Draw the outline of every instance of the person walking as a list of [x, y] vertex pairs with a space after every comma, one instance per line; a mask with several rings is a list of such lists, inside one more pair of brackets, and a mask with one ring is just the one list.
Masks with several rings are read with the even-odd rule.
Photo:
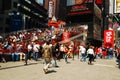
[[47, 41], [45, 46], [44, 46], [42, 51], [43, 53], [43, 58], [45, 62], [44, 65], [43, 69], [45, 74], [48, 72], [48, 69], [51, 63], [52, 54], [52, 50], [51, 46], [50, 46], [48, 41]]
[[80, 54], [81, 58], [80, 61], [86, 61], [87, 56], [86, 53], [86, 48], [84, 46], [80, 46], [80, 48], [81, 56]]
[[56, 44], [52, 44], [52, 56], [54, 61], [53, 65], [54, 67], [58, 67], [57, 62], [56, 63], [58, 52], [57, 54], [58, 51], [56, 47], [58, 45], [55, 43]]
[[30, 60], [31, 60], [31, 56], [33, 53], [33, 42], [31, 41], [29, 41], [27, 47], [27, 59]]
[[64, 53], [65, 53], [64, 57], [66, 64], [71, 63], [69, 62], [68, 61], [68, 53], [69, 49], [67, 45], [64, 45]]
[[91, 45], [87, 51], [89, 59], [88, 64], [92, 65], [92, 62], [94, 58], [94, 47], [92, 46]]
[[36, 62], [38, 59], [40, 46], [37, 42], [34, 42], [33, 47], [33, 58]]

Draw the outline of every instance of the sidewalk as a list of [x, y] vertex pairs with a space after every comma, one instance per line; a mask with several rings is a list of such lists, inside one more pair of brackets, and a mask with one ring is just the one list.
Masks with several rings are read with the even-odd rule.
[[29, 64], [25, 66], [24, 64], [26, 63], [22, 62], [14, 62], [0, 63], [1, 66], [0, 71], [0, 79], [3, 80], [102, 80], [100, 79], [105, 80], [120, 80], [120, 71], [117, 67], [116, 62], [115, 64], [115, 59], [109, 60], [101, 59], [97, 59], [95, 63], [94, 61], [94, 65], [88, 65], [87, 62], [80, 62], [80, 60], [76, 58], [74, 59], [76, 60], [69, 59], [67, 60], [71, 63], [70, 64], [66, 64], [64, 60], [63, 59], [59, 62], [58, 60], [57, 62], [60, 67], [58, 68], [53, 68], [55, 67], [49, 68], [50, 72], [51, 73], [45, 74], [44, 75], [43, 68], [43, 63], [42, 65], [41, 61], [30, 61], [30, 63]]

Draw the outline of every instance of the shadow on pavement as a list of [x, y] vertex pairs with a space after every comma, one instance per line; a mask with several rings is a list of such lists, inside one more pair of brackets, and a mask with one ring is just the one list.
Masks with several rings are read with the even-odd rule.
[[19, 65], [15, 66], [3, 67], [3, 69], [1, 65], [0, 70], [9, 69], [14, 68], [27, 66], [32, 65], [39, 64], [37, 63], [32, 63], [25, 65], [26, 64], [22, 65]]
[[52, 73], [56, 73], [58, 71], [53, 70], [49, 70], [46, 74]]

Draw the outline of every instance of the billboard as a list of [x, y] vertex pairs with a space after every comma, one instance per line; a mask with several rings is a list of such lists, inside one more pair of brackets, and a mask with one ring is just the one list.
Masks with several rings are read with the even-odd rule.
[[94, 0], [67, 0], [67, 10], [68, 14], [66, 15], [70, 16], [75, 15], [87, 14], [91, 14], [93, 11], [94, 3], [93, 5]]
[[114, 0], [114, 13], [120, 13], [120, 0]]
[[80, 5], [81, 4], [93, 2], [93, 0], [67, 0], [67, 6]]

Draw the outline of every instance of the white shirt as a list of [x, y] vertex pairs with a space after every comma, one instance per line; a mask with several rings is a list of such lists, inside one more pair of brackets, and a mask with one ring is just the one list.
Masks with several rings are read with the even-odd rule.
[[40, 45], [38, 44], [34, 44], [33, 47], [33, 51], [35, 52], [39, 52]]
[[32, 46], [29, 44], [27, 47], [28, 51], [32, 50]]
[[86, 49], [82, 46], [80, 50], [81, 50], [81, 53], [85, 53], [86, 51]]
[[84, 46], [78, 46], [80, 47], [79, 51], [81, 52], [79, 53], [85, 53], [86, 52], [86, 48], [82, 47]]
[[87, 52], [89, 54], [93, 54], [94, 56], [94, 50], [92, 49], [88, 49]]

